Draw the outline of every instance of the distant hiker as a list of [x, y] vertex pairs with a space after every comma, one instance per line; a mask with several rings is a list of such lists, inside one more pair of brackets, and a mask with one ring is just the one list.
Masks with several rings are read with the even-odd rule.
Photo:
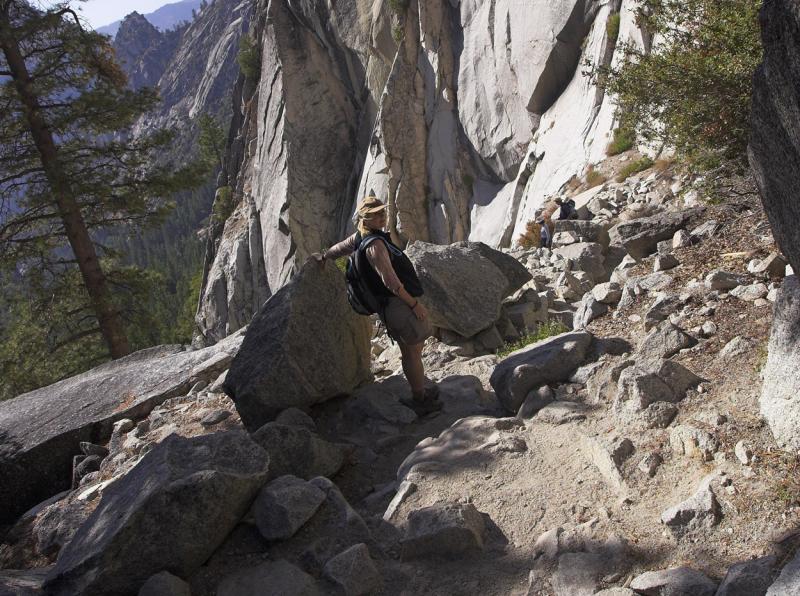
[[412, 398], [400, 400], [420, 414], [425, 414], [441, 409], [442, 405], [438, 399], [439, 389], [434, 385], [426, 387], [423, 364], [421, 356], [424, 342], [432, 333], [427, 311], [417, 298], [422, 295], [422, 289], [412, 264], [400, 248], [393, 244], [388, 233], [383, 231], [387, 221], [386, 205], [374, 196], [367, 196], [358, 207], [357, 233], [321, 253], [312, 254], [312, 258], [321, 263], [327, 260], [353, 254], [350, 267], [358, 274], [366, 292], [375, 304], [374, 309], [380, 317], [390, 337], [397, 342], [401, 350], [403, 370], [412, 390]]
[[561, 198], [556, 198], [545, 203], [539, 216], [535, 221], [541, 226], [540, 233], [540, 246], [546, 248], [551, 248], [554, 226], [552, 218], [561, 207]]
[[562, 200], [557, 199], [560, 205], [557, 216], [557, 220], [565, 220], [578, 219], [578, 214], [574, 200], [570, 199]]

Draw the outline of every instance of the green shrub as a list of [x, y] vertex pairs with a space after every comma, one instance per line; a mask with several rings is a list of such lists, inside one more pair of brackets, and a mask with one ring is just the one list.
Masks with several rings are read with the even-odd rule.
[[648, 157], [643, 157], [626, 165], [619, 173], [616, 178], [616, 182], [623, 182], [630, 176], [645, 170], [653, 166], [654, 162]]
[[612, 156], [620, 154], [632, 148], [635, 143], [635, 132], [632, 127], [624, 126], [616, 128], [613, 132], [613, 137], [611, 142], [608, 146], [606, 151], [607, 155]]
[[675, 148], [679, 160], [699, 171], [712, 169], [729, 160], [745, 161], [749, 129], [750, 100], [752, 92], [752, 75], [762, 56], [758, 18], [761, 0], [649, 0], [636, 18], [651, 36], [657, 36], [661, 41], [648, 53], [628, 42], [619, 46], [625, 55], [618, 66], [594, 66], [597, 82], [617, 98], [618, 109], [635, 123], [637, 136], [648, 142]]
[[540, 325], [533, 331], [524, 335], [518, 340], [507, 343], [497, 351], [497, 355], [502, 358], [515, 351], [553, 336], [559, 335], [568, 331], [567, 327], [559, 321], [552, 320]]
[[240, 45], [237, 60], [241, 71], [247, 79], [255, 81], [260, 78], [261, 64], [260, 48], [259, 48], [256, 40], [249, 34], [245, 34], [240, 39]]
[[335, 260], [336, 267], [343, 273], [347, 272], [346, 271], [346, 266], [348, 258], [348, 257], [344, 256]]
[[610, 44], [615, 45], [618, 39], [620, 28], [621, 17], [620, 13], [615, 13], [610, 15], [607, 21], [606, 26], [607, 36]]

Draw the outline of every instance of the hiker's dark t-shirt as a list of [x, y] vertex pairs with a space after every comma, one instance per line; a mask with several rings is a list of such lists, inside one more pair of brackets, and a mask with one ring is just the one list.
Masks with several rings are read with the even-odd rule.
[[[372, 268], [371, 272], [381, 283], [375, 284], [375, 278], [369, 280], [370, 288], [376, 288], [378, 294], [384, 296], [396, 295], [399, 289], [403, 285], [392, 265], [390, 256], [384, 242], [372, 242], [365, 251], [368, 261]], [[351, 254], [359, 247], [361, 237], [358, 232], [345, 239], [324, 252], [326, 258], [334, 259]], [[380, 290], [381, 285], [384, 291]]]

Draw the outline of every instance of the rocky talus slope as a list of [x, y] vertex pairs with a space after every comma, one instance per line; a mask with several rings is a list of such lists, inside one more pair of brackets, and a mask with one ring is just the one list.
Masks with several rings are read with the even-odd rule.
[[[175, 383], [152, 389], [147, 400], [110, 403], [91, 433], [40, 437], [54, 460], [74, 461], [71, 490], [67, 470], [49, 477], [55, 496], [24, 513], [6, 531], [0, 551], [0, 587], [14, 594], [330, 594], [789, 594], [795, 583], [799, 487], [793, 475], [797, 456], [781, 449], [759, 412], [760, 379], [774, 298], [791, 282], [749, 181], [735, 181], [738, 196], [718, 205], [705, 204], [692, 181], [666, 168], [591, 189], [576, 196], [582, 219], [558, 222], [555, 247], [495, 251], [482, 244], [458, 243], [446, 248], [451, 267], [437, 269], [444, 247], [415, 242], [408, 250], [428, 291], [425, 297], [440, 330], [423, 351], [428, 376], [440, 386], [444, 410], [421, 419], [398, 400], [409, 392], [400, 370], [399, 351], [379, 329], [370, 343], [360, 328], [365, 319], [348, 319], [341, 278], [334, 267], [305, 266], [294, 280], [271, 299], [243, 335], [276, 337], [269, 353], [281, 353], [282, 333], [309, 339], [286, 348], [258, 377], [241, 372], [264, 355], [264, 343], [233, 337], [209, 353], [141, 354], [138, 364], [146, 371], [159, 361], [163, 371], [196, 354]], [[558, 321], [568, 330], [500, 357], [495, 349], [541, 323]], [[114, 364], [93, 374], [110, 400], [132, 387]], [[310, 345], [353, 334], [354, 353], [313, 355]], [[479, 284], [479, 276], [493, 280], [480, 301], [452, 302], [462, 283]], [[76, 402], [59, 419], [96, 419], [77, 399], [80, 383], [61, 389]], [[370, 352], [375, 380], [364, 384], [363, 358]], [[20, 414], [13, 420], [21, 437], [34, 422]], [[288, 406], [287, 394], [304, 394], [303, 410]], [[326, 299], [327, 320], [303, 316], [317, 308]], [[20, 470], [16, 485], [23, 487], [32, 470]], [[280, 384], [269, 367], [283, 367], [286, 375]], [[0, 410], [3, 429], [11, 422], [6, 408]], [[476, 270], [474, 280], [449, 272]], [[329, 392], [297, 389], [329, 385]], [[6, 446], [4, 465], [16, 459]], [[222, 390], [235, 391], [235, 404]]]

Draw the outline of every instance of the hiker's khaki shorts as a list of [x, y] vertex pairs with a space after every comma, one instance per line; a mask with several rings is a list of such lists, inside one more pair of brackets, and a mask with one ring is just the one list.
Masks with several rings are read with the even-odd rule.
[[432, 335], [432, 328], [427, 318], [419, 321], [411, 309], [399, 297], [390, 297], [384, 311], [383, 321], [390, 336], [399, 343], [410, 345], [419, 344]]

